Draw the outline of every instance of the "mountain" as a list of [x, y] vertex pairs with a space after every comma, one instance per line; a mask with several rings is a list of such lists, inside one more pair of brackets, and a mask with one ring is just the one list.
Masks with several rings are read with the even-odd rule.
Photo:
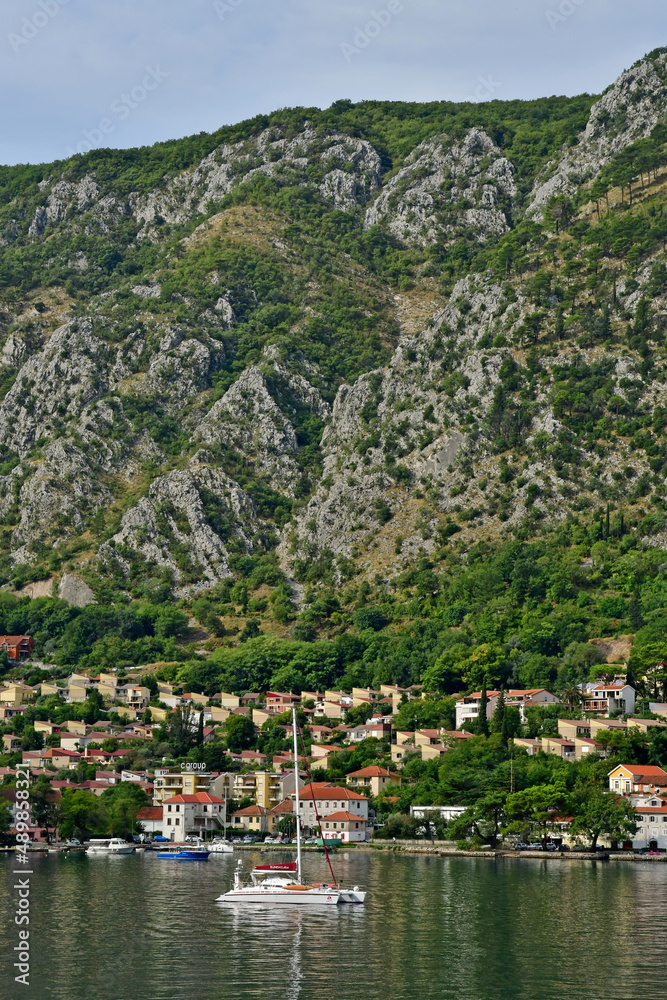
[[[355, 635], [354, 611], [381, 604], [384, 622], [430, 618], [432, 607], [457, 603], [449, 580], [470, 567], [472, 556], [561, 538], [561, 551], [616, 536], [644, 553], [667, 548], [664, 497], [667, 464], [666, 315], [667, 50], [660, 49], [624, 73], [603, 95], [477, 104], [338, 101], [328, 109], [289, 109], [199, 136], [135, 150], [99, 150], [54, 164], [0, 168], [0, 581], [8, 591], [117, 606], [178, 604], [190, 617], [188, 656], [204, 645], [236, 648], [234, 616], [242, 618], [244, 641], [263, 631], [281, 638]], [[43, 638], [45, 656], [61, 649], [61, 638], [49, 625]], [[608, 628], [628, 629], [623, 614], [605, 620]], [[149, 645], [136, 663], [166, 651]], [[402, 613], [392, 608], [398, 593], [408, 594]]]

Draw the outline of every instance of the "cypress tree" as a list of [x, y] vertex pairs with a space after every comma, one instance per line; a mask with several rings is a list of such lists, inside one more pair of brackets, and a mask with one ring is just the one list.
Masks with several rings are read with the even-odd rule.
[[492, 733], [498, 733], [502, 732], [505, 721], [505, 703], [504, 692], [501, 691], [491, 720], [489, 728]]
[[203, 723], [204, 719], [203, 715], [203, 711], [200, 711], [199, 716], [197, 736], [196, 742], [197, 746], [201, 746], [203, 744], [204, 734], [204, 727]]
[[641, 610], [640, 597], [639, 593], [636, 589], [628, 607], [628, 618], [634, 633], [643, 627], [644, 622]]
[[482, 684], [480, 704], [478, 720], [478, 733], [481, 735], [488, 736], [489, 730], [487, 715], [487, 704], [488, 700], [487, 695], [487, 682], [485, 677]]

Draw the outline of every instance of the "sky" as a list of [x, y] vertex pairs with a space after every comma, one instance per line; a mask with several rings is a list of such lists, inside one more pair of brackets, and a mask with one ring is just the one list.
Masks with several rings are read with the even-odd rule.
[[340, 98], [421, 101], [535, 98], [555, 94], [599, 93], [646, 52], [667, 44], [667, 6], [663, 0], [505, 0], [157, 0], [2, 0], [0, 7], [0, 164], [48, 162], [99, 146], [130, 147], [215, 129], [280, 107], [307, 106], [327, 107]]

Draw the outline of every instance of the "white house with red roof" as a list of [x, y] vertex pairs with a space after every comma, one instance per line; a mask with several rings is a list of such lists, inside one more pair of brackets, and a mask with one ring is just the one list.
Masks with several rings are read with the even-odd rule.
[[624, 714], [633, 714], [635, 707], [635, 689], [630, 685], [619, 681], [611, 684], [600, 683], [596, 684], [588, 683], [583, 693], [582, 704], [582, 709], [584, 713], [593, 717], [608, 718], [612, 712], [620, 711]]
[[163, 824], [162, 828], [164, 836], [176, 841], [182, 840], [186, 835], [199, 834], [212, 831], [217, 832], [224, 828], [225, 810], [225, 800], [206, 792], [199, 792], [192, 794], [179, 794], [164, 800], [162, 804]]
[[345, 810], [340, 810], [329, 814], [322, 821], [322, 831], [325, 840], [339, 840], [345, 843], [364, 842], [367, 838], [366, 822], [355, 813]]
[[161, 834], [163, 827], [163, 808], [154, 806], [144, 806], [139, 809], [136, 819], [142, 824], [144, 832], [154, 834]]
[[[369, 803], [367, 797], [355, 791], [325, 782], [312, 782], [299, 790], [299, 807], [302, 826], [310, 830], [317, 830], [316, 811], [322, 820], [326, 820], [331, 814], [341, 811], [346, 811], [356, 817], [366, 825], [369, 817]], [[295, 799], [295, 793], [291, 794], [290, 798]]]

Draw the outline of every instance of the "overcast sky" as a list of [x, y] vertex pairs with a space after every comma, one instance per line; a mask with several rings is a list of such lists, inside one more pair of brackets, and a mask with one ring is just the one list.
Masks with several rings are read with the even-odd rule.
[[206, 131], [284, 106], [327, 106], [339, 98], [410, 100], [508, 99], [602, 91], [624, 69], [651, 49], [667, 44], [667, 12], [664, 0], [505, 0], [211, 0], [2, 0], [0, 7], [0, 74], [3, 98], [0, 108], [0, 163], [52, 161], [93, 145], [129, 147]]

